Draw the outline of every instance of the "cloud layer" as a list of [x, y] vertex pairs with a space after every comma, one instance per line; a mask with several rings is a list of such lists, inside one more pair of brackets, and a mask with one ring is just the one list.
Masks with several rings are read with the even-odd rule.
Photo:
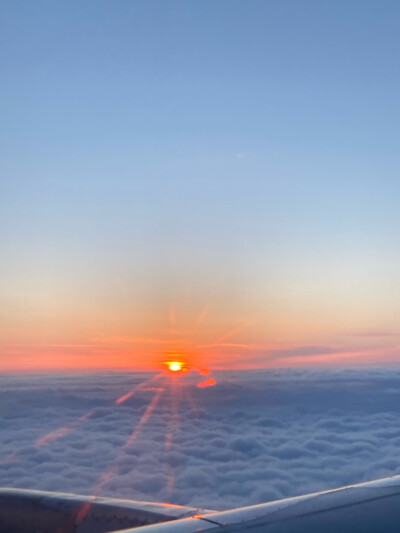
[[246, 505], [400, 473], [399, 449], [400, 445], [400, 372], [385, 370], [308, 371], [300, 370], [242, 372], [215, 375], [217, 386], [200, 388], [192, 376], [154, 380], [136, 389], [133, 395], [118, 405], [114, 401], [152, 377], [147, 374], [125, 374], [21, 376], [0, 375], [0, 477], [2, 486], [94, 494], [221, 509]]

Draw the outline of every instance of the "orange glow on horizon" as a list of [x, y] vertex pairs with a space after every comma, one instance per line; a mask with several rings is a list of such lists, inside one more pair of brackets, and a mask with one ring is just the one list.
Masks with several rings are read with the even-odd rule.
[[[105, 322], [100, 329], [97, 323], [87, 327], [74, 322], [55, 323], [53, 328], [48, 324], [45, 331], [40, 328], [10, 329], [1, 346], [0, 373], [73, 372], [114, 371], [159, 373], [180, 378], [186, 373], [197, 373], [207, 379], [215, 369], [239, 370], [262, 368], [281, 368], [315, 366], [340, 366], [384, 364], [397, 364], [399, 360], [397, 344], [400, 334], [394, 327], [390, 343], [385, 336], [375, 335], [380, 329], [349, 324], [335, 324], [333, 329], [325, 324], [291, 317], [278, 318], [268, 315], [261, 320], [257, 315], [237, 314], [235, 305], [224, 313], [218, 301], [198, 299], [188, 291], [185, 296], [177, 294], [169, 305], [162, 304], [162, 310], [157, 304], [143, 315], [143, 323], [128, 323], [125, 314], [113, 316], [112, 323]], [[116, 404], [123, 403], [134, 395], [135, 390], [127, 391], [116, 400]], [[315, 346], [321, 346], [321, 353], [316, 353]], [[308, 347], [314, 348], [308, 353]]]

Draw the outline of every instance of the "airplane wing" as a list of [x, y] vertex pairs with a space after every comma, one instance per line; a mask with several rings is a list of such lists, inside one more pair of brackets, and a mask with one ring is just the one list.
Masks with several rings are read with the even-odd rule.
[[[24, 533], [33, 531], [43, 533], [103, 533], [107, 532], [124, 533], [192, 533], [205, 531], [209, 533], [339, 533], [400, 533], [400, 475], [340, 488], [222, 512], [199, 510], [193, 508], [106, 498], [95, 498], [34, 491], [23, 491], [15, 489], [0, 489], [0, 531], [11, 533]], [[79, 511], [89, 505], [86, 514]]]
[[[82, 496], [73, 494], [4, 488], [0, 488], [0, 533], [6, 533], [72, 533], [106, 533], [119, 530], [174, 520], [193, 515], [201, 511], [197, 508], [159, 503], [128, 500], [91, 496]], [[210, 510], [200, 510], [206, 513], [216, 512]]]

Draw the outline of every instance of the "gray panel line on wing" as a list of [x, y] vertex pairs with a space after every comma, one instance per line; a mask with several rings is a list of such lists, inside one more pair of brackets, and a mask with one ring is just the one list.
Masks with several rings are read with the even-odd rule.
[[201, 520], [205, 521], [218, 526], [223, 526], [223, 524], [218, 522], [217, 521], [202, 517], [202, 516], [195, 517]]

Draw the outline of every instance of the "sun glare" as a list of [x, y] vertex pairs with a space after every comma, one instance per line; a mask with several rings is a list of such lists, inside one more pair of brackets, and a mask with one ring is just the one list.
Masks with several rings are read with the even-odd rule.
[[181, 362], [177, 361], [172, 361], [167, 363], [168, 365], [169, 370], [172, 372], [177, 372], [181, 371], [183, 366]]

